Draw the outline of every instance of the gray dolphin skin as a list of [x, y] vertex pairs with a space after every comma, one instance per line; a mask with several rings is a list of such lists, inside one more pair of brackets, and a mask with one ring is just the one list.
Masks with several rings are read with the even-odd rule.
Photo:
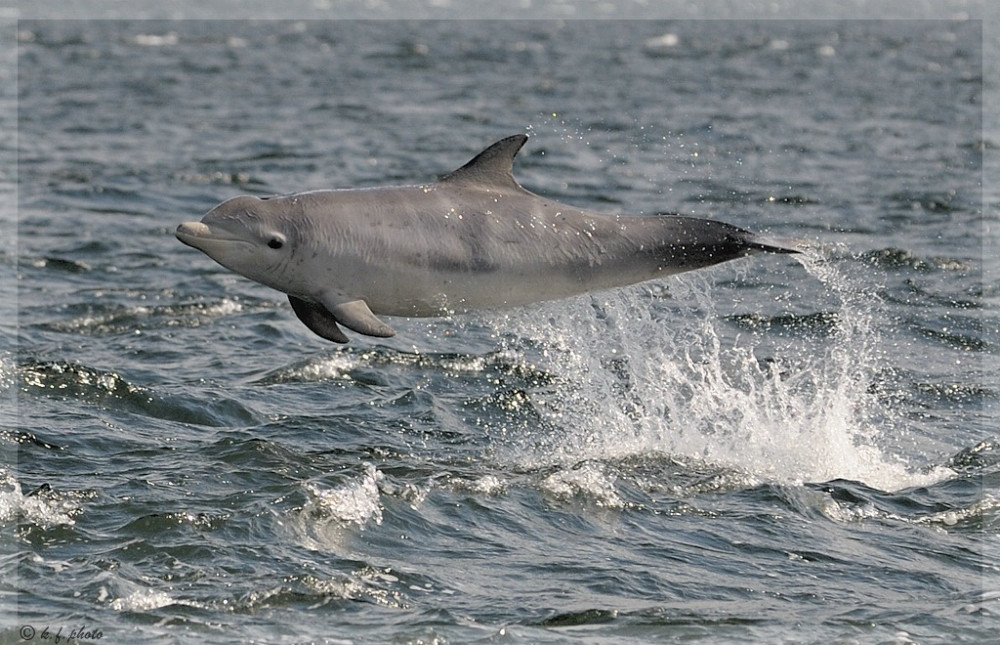
[[376, 316], [434, 317], [480, 309], [517, 306], [627, 285], [708, 266], [760, 252], [794, 253], [798, 251], [723, 222], [675, 215], [621, 216], [602, 214], [564, 204], [531, 193], [517, 184], [512, 172], [514, 157], [528, 139], [521, 133], [495, 142], [464, 166], [437, 181], [422, 185], [361, 189], [323, 190], [271, 197], [237, 196], [216, 206], [199, 222], [183, 222], [174, 233], [181, 242], [200, 250], [226, 268], [286, 294], [296, 315], [315, 334], [341, 344], [349, 340], [339, 326], [373, 337], [390, 337], [396, 332]]

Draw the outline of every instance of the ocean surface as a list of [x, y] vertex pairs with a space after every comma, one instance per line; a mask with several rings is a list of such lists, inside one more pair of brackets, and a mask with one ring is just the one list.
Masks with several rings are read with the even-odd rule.
[[[667, 22], [59, 21], [18, 22], [15, 79], [4, 80], [2, 154], [17, 155], [16, 175], [3, 176], [5, 195], [17, 189], [16, 237], [8, 215], [0, 255], [5, 316], [0, 322], [0, 544], [0, 642], [229, 643], [992, 643], [1000, 631], [1000, 431], [998, 427], [998, 318], [997, 249], [988, 245], [1000, 192], [983, 178], [983, 153], [1000, 145], [997, 130], [984, 125], [982, 23], [933, 21]], [[520, 132], [531, 135], [514, 168], [525, 187], [558, 200], [611, 213], [675, 212], [718, 219], [803, 245], [803, 256], [759, 256], [632, 287], [522, 308], [435, 319], [391, 319], [397, 337], [328, 344], [299, 323], [282, 295], [232, 273], [174, 239], [173, 229], [233, 195], [427, 182], [460, 166], [494, 140]]]

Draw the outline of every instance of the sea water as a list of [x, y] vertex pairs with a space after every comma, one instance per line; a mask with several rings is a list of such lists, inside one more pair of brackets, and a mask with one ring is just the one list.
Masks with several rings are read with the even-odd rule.
[[[996, 425], [997, 285], [982, 278], [997, 259], [984, 249], [984, 199], [995, 222], [996, 186], [982, 187], [983, 151], [997, 146], [995, 130], [983, 131], [983, 41], [976, 22], [691, 22], [23, 21], [17, 24], [16, 112], [4, 112], [7, 152], [17, 148], [17, 247], [2, 249], [4, 301], [17, 305], [0, 338], [2, 579], [5, 643], [76, 633], [80, 642], [576, 643], [581, 642], [990, 642], [997, 632], [1000, 439]], [[555, 199], [611, 213], [675, 212], [719, 219], [801, 244], [804, 255], [755, 257], [642, 285], [529, 307], [436, 319], [393, 319], [398, 336], [331, 345], [301, 326], [281, 295], [233, 274], [173, 238], [172, 229], [233, 195], [426, 182], [459, 166], [492, 141], [517, 132], [531, 134], [514, 171], [527, 188]]]

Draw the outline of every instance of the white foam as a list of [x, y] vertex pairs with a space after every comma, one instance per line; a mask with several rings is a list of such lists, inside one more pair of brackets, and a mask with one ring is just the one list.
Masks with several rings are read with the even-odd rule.
[[19, 517], [23, 521], [47, 530], [59, 526], [71, 526], [75, 524], [74, 516], [80, 512], [80, 506], [78, 500], [71, 496], [36, 494], [23, 494], [19, 483], [14, 476], [4, 469], [0, 469], [0, 523], [5, 524], [16, 521]]
[[131, 43], [139, 46], [150, 47], [159, 47], [175, 45], [180, 41], [177, 33], [171, 31], [165, 34], [138, 34], [127, 40]]
[[556, 471], [547, 477], [542, 483], [542, 488], [551, 494], [563, 499], [569, 499], [578, 496], [591, 501], [599, 506], [613, 508], [622, 508], [626, 505], [615, 489], [615, 477], [606, 473], [600, 466], [592, 462], [586, 462], [574, 468]]
[[460, 483], [455, 484], [456, 488], [465, 488], [473, 492], [485, 495], [498, 495], [506, 492], [506, 484], [498, 477], [492, 474], [488, 474], [472, 480], [464, 480]]
[[306, 548], [326, 552], [342, 552], [347, 548], [353, 534], [358, 528], [362, 529], [370, 523], [382, 524], [382, 510], [379, 483], [383, 478], [382, 473], [368, 464], [362, 473], [333, 488], [314, 481], [306, 482], [302, 487], [307, 499], [302, 507], [281, 515], [277, 519], [278, 525], [288, 531], [292, 539]]
[[112, 609], [116, 611], [125, 611], [140, 612], [147, 611], [171, 605], [175, 603], [174, 599], [166, 593], [150, 589], [142, 589], [134, 592], [125, 597], [113, 599], [109, 604]]
[[17, 369], [13, 356], [10, 352], [4, 351], [0, 353], [0, 393], [5, 393], [12, 389], [16, 379]]
[[649, 50], [657, 50], [670, 49], [676, 47], [680, 44], [680, 39], [676, 34], [669, 32], [656, 37], [647, 38], [644, 43], [644, 47]]
[[383, 475], [372, 466], [367, 464], [365, 471], [359, 478], [351, 480], [340, 486], [331, 489], [325, 488], [314, 482], [307, 483], [305, 488], [309, 498], [303, 510], [309, 515], [320, 520], [332, 519], [347, 524], [355, 524], [361, 526], [369, 522], [380, 524], [382, 520], [382, 513], [378, 483]]
[[227, 316], [242, 312], [244, 308], [243, 304], [235, 300], [227, 298], [222, 298], [218, 303], [205, 305], [199, 307], [199, 313], [212, 316]]
[[296, 367], [284, 374], [285, 377], [310, 381], [321, 381], [339, 379], [351, 379], [350, 372], [362, 365], [358, 357], [347, 353], [339, 353], [308, 361], [306, 364]]
[[331, 597], [364, 601], [395, 609], [406, 609], [410, 607], [404, 594], [397, 589], [399, 579], [389, 573], [366, 567], [349, 575], [336, 577], [331, 579], [323, 579], [307, 576], [304, 583], [324, 597], [324, 603]]

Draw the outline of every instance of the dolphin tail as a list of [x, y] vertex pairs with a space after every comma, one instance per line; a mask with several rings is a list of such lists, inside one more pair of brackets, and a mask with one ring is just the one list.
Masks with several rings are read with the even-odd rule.
[[754, 235], [745, 241], [746, 248], [753, 252], [760, 252], [784, 254], [798, 254], [804, 252], [797, 245], [789, 241], [777, 240], [763, 236]]

